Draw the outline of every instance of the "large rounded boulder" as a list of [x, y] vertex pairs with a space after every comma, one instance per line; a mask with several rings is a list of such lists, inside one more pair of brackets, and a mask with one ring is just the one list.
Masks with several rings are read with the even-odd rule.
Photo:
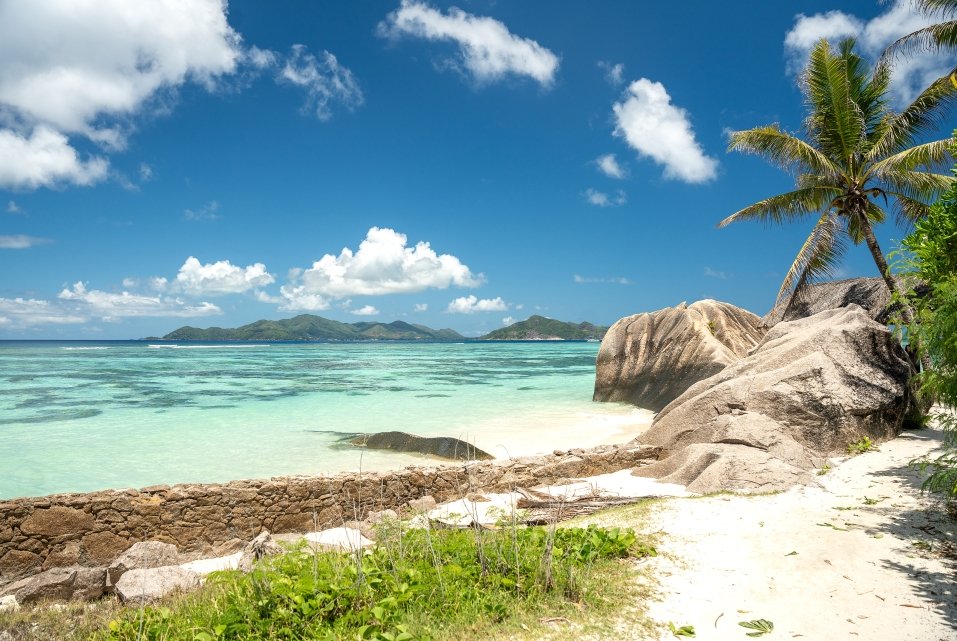
[[695, 383], [715, 374], [744, 357], [764, 337], [765, 329], [760, 317], [733, 305], [713, 300], [702, 300], [689, 305], [683, 303], [675, 307], [629, 316], [618, 321], [609, 330], [603, 339], [596, 362], [595, 401], [623, 401], [657, 412]]
[[848, 445], [867, 437], [878, 442], [898, 435], [911, 402], [908, 384], [911, 370], [907, 356], [894, 335], [884, 326], [872, 320], [862, 308], [853, 305], [774, 326], [750, 355], [691, 387], [656, 415], [652, 427], [638, 439], [642, 444], [662, 447], [661, 461], [640, 470], [639, 474], [685, 485], [697, 493], [724, 490], [778, 490], [810, 479], [813, 471], [830, 454], [843, 453]]

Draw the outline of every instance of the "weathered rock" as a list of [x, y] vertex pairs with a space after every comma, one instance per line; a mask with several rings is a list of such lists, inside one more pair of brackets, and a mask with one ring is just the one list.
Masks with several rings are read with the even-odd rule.
[[107, 564], [129, 547], [129, 541], [108, 531], [91, 533], [85, 536], [82, 541], [81, 548], [89, 562], [97, 564]]
[[[14, 612], [19, 610], [20, 606], [15, 596], [13, 594], [0, 597], [0, 612]], [[4, 641], [1, 635], [0, 637], [0, 641]]]
[[858, 278], [812, 284], [807, 286], [792, 300], [786, 300], [776, 306], [761, 319], [769, 328], [779, 322], [805, 318], [826, 310], [839, 308], [854, 304], [864, 309], [870, 317], [881, 322], [886, 322], [891, 302], [890, 292], [881, 277]]
[[13, 595], [19, 603], [24, 604], [46, 599], [68, 600], [72, 599], [87, 600], [97, 598], [104, 593], [106, 572], [103, 568], [72, 567], [54, 568], [8, 585], [3, 591], [4, 596]]
[[781, 489], [809, 479], [812, 471], [828, 454], [844, 451], [847, 445], [865, 436], [878, 441], [897, 436], [910, 401], [907, 383], [910, 371], [906, 354], [887, 328], [871, 320], [859, 306], [825, 311], [808, 318], [777, 324], [747, 358], [696, 384], [661, 411], [639, 442], [663, 448], [662, 460], [635, 473], [685, 485], [692, 491], [743, 490], [747, 491]]
[[15, 577], [25, 574], [41, 566], [42, 560], [38, 555], [27, 550], [12, 549], [8, 551], [0, 557], [0, 576]]
[[54, 506], [49, 508], [36, 510], [21, 523], [20, 530], [26, 534], [36, 534], [53, 537], [69, 534], [76, 535], [94, 529], [94, 520], [91, 514], [77, 509], [59, 506]]
[[179, 554], [176, 546], [168, 543], [157, 541], [142, 541], [136, 543], [127, 550], [111, 563], [108, 569], [108, 586], [115, 586], [126, 572], [136, 569], [144, 569], [175, 565], [179, 563]]
[[429, 494], [420, 498], [408, 501], [407, 506], [412, 512], [421, 513], [427, 512], [436, 508], [437, 502], [435, 498]]
[[196, 572], [176, 566], [158, 567], [133, 569], [126, 572], [120, 577], [114, 588], [116, 593], [123, 602], [142, 603], [154, 601], [174, 592], [192, 589], [200, 585], [200, 577]]
[[596, 362], [595, 401], [624, 401], [654, 411], [659, 411], [695, 383], [715, 374], [746, 355], [761, 339], [765, 332], [761, 319], [752, 313], [729, 304], [711, 300], [705, 300], [623, 318], [613, 325], [603, 339]]
[[397, 431], [388, 431], [359, 436], [352, 440], [352, 444], [374, 449], [383, 449], [424, 454], [452, 460], [491, 460], [493, 456], [469, 443], [452, 437], [424, 437]]
[[267, 556], [275, 555], [280, 553], [284, 550], [273, 538], [268, 531], [264, 530], [243, 548], [239, 563], [239, 569], [247, 573], [252, 570], [255, 562]]

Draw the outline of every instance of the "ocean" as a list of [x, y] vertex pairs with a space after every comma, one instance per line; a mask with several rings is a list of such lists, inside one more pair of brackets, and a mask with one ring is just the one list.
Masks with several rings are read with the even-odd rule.
[[130, 341], [0, 341], [0, 498], [190, 482], [209, 482], [326, 472], [393, 469], [436, 462], [424, 456], [369, 450], [348, 444], [349, 435], [396, 430], [427, 436], [451, 436], [468, 441], [496, 456], [510, 456], [629, 440], [636, 427], [648, 424], [653, 414], [629, 405], [591, 402], [598, 343], [572, 342], [187, 343]]

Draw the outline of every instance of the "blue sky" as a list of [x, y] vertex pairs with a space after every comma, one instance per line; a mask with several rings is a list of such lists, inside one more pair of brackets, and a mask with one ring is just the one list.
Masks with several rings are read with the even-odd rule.
[[[791, 188], [791, 178], [756, 157], [726, 153], [727, 132], [776, 122], [793, 131], [800, 128], [803, 102], [795, 78], [807, 48], [818, 38], [857, 34], [863, 54], [877, 55], [889, 41], [925, 23], [902, 3], [733, 1], [685, 3], [468, 0], [459, 1], [265, 2], [82, 0], [0, 0], [0, 338], [132, 338], [164, 334], [182, 325], [232, 327], [256, 320], [312, 313], [344, 321], [401, 319], [478, 335], [532, 314], [609, 324], [622, 316], [704, 298], [717, 298], [764, 314], [811, 223], [780, 229], [742, 223], [718, 230], [715, 223], [745, 205]], [[893, 87], [899, 105], [948, 67], [943, 58], [922, 56], [899, 65]], [[865, 247], [850, 250], [842, 276], [875, 274]], [[878, 235], [886, 251], [902, 233], [887, 225]], [[940, 138], [957, 123], [949, 115]]]

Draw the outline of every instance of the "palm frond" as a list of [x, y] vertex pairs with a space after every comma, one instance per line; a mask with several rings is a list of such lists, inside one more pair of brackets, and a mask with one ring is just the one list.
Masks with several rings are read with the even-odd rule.
[[717, 227], [724, 227], [734, 222], [745, 220], [756, 220], [769, 224], [777, 224], [798, 220], [813, 212], [819, 211], [825, 208], [835, 196], [840, 195], [840, 190], [835, 187], [823, 186], [812, 186], [803, 188], [777, 195], [753, 204], [738, 211], [719, 222]]
[[786, 275], [779, 290], [775, 305], [781, 304], [785, 299], [789, 299], [789, 305], [799, 296], [805, 286], [817, 280], [833, 276], [833, 271], [843, 257], [845, 250], [843, 235], [845, 231], [842, 221], [833, 211], [827, 211], [819, 219], [801, 248]]
[[929, 203], [935, 202], [938, 198], [952, 186], [955, 180], [954, 176], [920, 171], [906, 171], [886, 174], [882, 178], [883, 186], [888, 195], [902, 195], [913, 200]]
[[929, 16], [938, 16], [943, 18], [947, 18], [957, 16], [957, 0], [913, 0], [914, 7], [920, 12]]
[[822, 153], [806, 142], [782, 130], [777, 124], [731, 133], [728, 150], [755, 154], [763, 156], [776, 165], [787, 171], [792, 172], [801, 170], [834, 175], [840, 172], [840, 168], [836, 166]]
[[914, 223], [928, 215], [931, 207], [927, 203], [912, 199], [900, 193], [893, 192], [895, 221], [898, 228], [908, 233], [912, 230]]
[[852, 84], [848, 69], [849, 61], [840, 56], [833, 55], [826, 40], [821, 40], [812, 50], [804, 75], [805, 94], [812, 107], [807, 123], [808, 129], [824, 153], [847, 169], [851, 169], [854, 157], [859, 153], [864, 135], [865, 117], [853, 98]]
[[938, 128], [947, 112], [957, 101], [957, 88], [948, 76], [937, 80], [916, 97], [910, 105], [898, 114], [888, 116], [880, 128], [882, 135], [874, 143], [866, 155], [866, 161], [874, 162], [905, 149], [915, 140]]
[[947, 166], [953, 162], [949, 151], [955, 142], [953, 138], [942, 139], [908, 148], [873, 164], [868, 170], [868, 174], [878, 177], [915, 170], [920, 167], [930, 170]]
[[941, 49], [957, 47], [957, 20], [949, 20], [931, 25], [901, 37], [889, 46], [882, 55], [882, 59], [892, 59], [898, 56], [906, 56], [925, 51], [940, 51]]

